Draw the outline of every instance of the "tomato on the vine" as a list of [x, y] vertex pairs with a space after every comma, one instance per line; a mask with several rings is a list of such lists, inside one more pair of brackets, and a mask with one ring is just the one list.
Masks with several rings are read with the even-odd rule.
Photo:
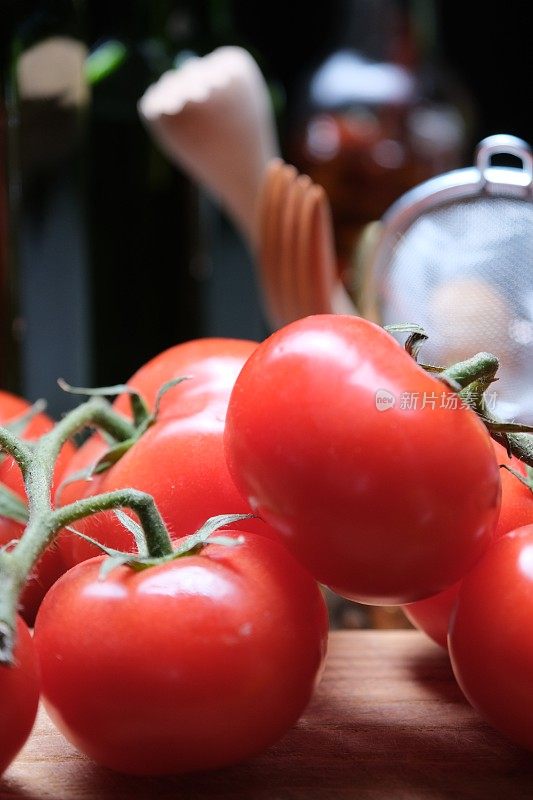
[[[82, 491], [78, 496], [87, 497], [100, 493], [125, 488], [134, 488], [152, 495], [173, 539], [195, 532], [207, 518], [222, 513], [250, 513], [250, 507], [238, 492], [228, 473], [222, 445], [223, 423], [207, 411], [188, 417], [178, 417], [159, 421], [143, 435], [117, 463], [91, 481], [72, 484], [73, 489], [80, 487]], [[105, 545], [122, 550], [134, 549], [133, 537], [112, 512], [100, 512], [75, 523], [75, 529]], [[59, 540], [60, 551], [67, 567], [100, 553], [96, 547], [73, 533], [61, 533]], [[250, 519], [239, 523], [237, 527], [267, 534], [269, 529], [260, 520]], [[71, 463], [73, 469], [79, 464], [84, 454], [80, 453]], [[84, 466], [94, 463], [92, 457]]]
[[[460, 580], [455, 585], [436, 595], [403, 607], [404, 613], [415, 626], [423, 631], [438, 644], [446, 649], [450, 616], [460, 588]], [[494, 536], [497, 538], [510, 531], [528, 524], [533, 524], [533, 491], [508, 470], [503, 468], [500, 473], [502, 488], [501, 508]], [[504, 448], [493, 440], [493, 445], [498, 463], [507, 465], [525, 477], [526, 473], [525, 467], [518, 459], [508, 456]]]
[[231, 395], [226, 421], [225, 441], [228, 466], [238, 487], [257, 514], [279, 532], [289, 548], [318, 579], [342, 595], [362, 602], [398, 604], [429, 596], [452, 585], [475, 564], [492, 538], [501, 499], [499, 471], [487, 431], [471, 409], [462, 406], [458, 397], [441, 382], [423, 370], [386, 331], [363, 319], [349, 316], [321, 315], [299, 320], [277, 331], [256, 349], [242, 369]]
[[[174, 539], [196, 531], [208, 517], [224, 513], [250, 513], [250, 507], [238, 491], [228, 471], [223, 448], [223, 437], [226, 409], [231, 389], [242, 366], [257, 346], [255, 342], [221, 339], [209, 339], [184, 343], [164, 352], [140, 369], [127, 383], [138, 390], [152, 409], [161, 385], [184, 374], [190, 377], [163, 395], [157, 420], [115, 464], [89, 481], [79, 480], [66, 484], [58, 497], [61, 505], [102, 492], [129, 487], [151, 493]], [[124, 550], [133, 549], [133, 538], [111, 512], [102, 512], [76, 523], [77, 530], [109, 546]], [[109, 448], [101, 434], [94, 434], [71, 459], [65, 478], [91, 467]], [[93, 545], [70, 533], [61, 533], [59, 545], [65, 565], [71, 566], [100, 552]], [[239, 522], [237, 528], [276, 538], [276, 534], [258, 518]], [[127, 396], [120, 396], [115, 407], [125, 412], [130, 408]]]
[[[166, 382], [181, 377], [188, 377], [161, 398], [158, 418], [163, 419], [177, 414], [181, 416], [190, 415], [199, 411], [219, 400], [222, 405], [221, 411], [224, 416], [228, 399], [236, 379], [244, 363], [257, 347], [257, 342], [252, 341], [227, 338], [207, 338], [187, 341], [174, 346], [162, 352], [146, 363], [126, 383], [139, 392], [151, 410], [153, 408], [159, 391]], [[129, 414], [129, 403], [127, 395], [121, 395], [115, 403], [115, 409], [124, 413]]]
[[39, 682], [37, 660], [33, 642], [27, 624], [18, 616], [16, 634], [17, 638], [14, 654], [14, 664], [10, 666], [0, 666], [0, 776], [9, 765], [26, 741], [32, 729], [37, 712], [39, 697]]
[[[52, 545], [44, 553], [30, 576], [20, 599], [20, 613], [29, 625], [33, 625], [39, 604], [47, 590], [64, 571], [63, 562], [56, 546]], [[24, 501], [26, 497], [23, 479], [20, 469], [10, 456], [0, 453], [0, 483]], [[31, 405], [25, 400], [0, 389], [0, 425], [9, 424], [29, 411]], [[50, 431], [54, 424], [52, 419], [42, 412], [34, 415], [25, 426], [21, 436], [27, 441], [31, 441]], [[23, 525], [9, 518], [0, 516], [0, 546], [13, 542], [21, 537], [24, 529]], [[75, 450], [69, 442], [63, 446], [56, 465], [54, 475], [56, 484], [60, 481], [63, 473]]]
[[466, 697], [488, 722], [513, 741], [529, 749], [533, 749], [533, 712], [532, 707], [533, 673], [533, 646], [531, 638], [533, 611], [533, 525], [527, 525], [500, 537], [490, 548], [473, 570], [463, 579], [450, 621], [449, 648], [454, 675]]
[[[122, 565], [100, 580], [101, 557], [86, 561], [69, 570], [52, 588], [42, 604], [36, 623], [35, 640], [41, 668], [44, 701], [53, 722], [76, 747], [100, 764], [122, 772], [147, 775], [170, 774], [227, 766], [262, 751], [294, 724], [305, 707], [321, 671], [327, 638], [327, 618], [323, 598], [315, 581], [278, 542], [246, 533], [234, 547], [219, 543], [207, 544], [201, 552], [138, 572]], [[238, 537], [238, 532], [223, 531], [225, 537]]]

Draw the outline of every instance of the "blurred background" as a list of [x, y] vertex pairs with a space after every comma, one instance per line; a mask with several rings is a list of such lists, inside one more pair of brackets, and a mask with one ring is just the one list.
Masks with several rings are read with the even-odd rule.
[[[357, 226], [379, 215], [403, 191], [432, 174], [471, 162], [474, 143], [488, 134], [507, 131], [531, 141], [531, 93], [528, 30], [521, 20], [524, 3], [510, 0], [503, 11], [467, 19], [461, 5], [436, 1], [333, 0], [302, 6], [271, 0], [267, 3], [232, 0], [3, 0], [0, 12], [1, 91], [0, 102], [0, 226], [1, 318], [0, 383], [31, 398], [45, 396], [56, 414], [65, 402], [52, 377], [61, 374], [72, 383], [106, 384], [123, 380], [148, 357], [177, 341], [203, 335], [261, 338], [268, 332], [247, 251], [229, 223], [179, 169], [170, 165], [151, 141], [137, 114], [137, 102], [148, 85], [191, 53], [204, 54], [223, 44], [239, 44], [251, 50], [269, 83], [284, 156], [328, 189], [335, 217], [339, 259], [348, 262]], [[357, 56], [379, 64], [399, 63], [418, 77], [423, 102], [399, 111], [389, 97], [369, 98], [367, 75], [361, 78]], [[365, 136], [378, 117], [379, 126], [374, 138], [374, 171], [364, 167]], [[351, 53], [355, 57], [343, 64], [338, 54]]]
[[[355, 245], [365, 225], [378, 218], [404, 191], [431, 176], [472, 162], [474, 144], [488, 134], [506, 132], [532, 141], [529, 27], [523, 21], [524, 2], [510, 0], [495, 14], [483, 13], [468, 19], [464, 4], [411, 0], [332, 0], [302, 5], [271, 0], [1, 0], [0, 19], [0, 385], [32, 399], [46, 396], [52, 415], [59, 415], [71, 402], [55, 385], [58, 375], [77, 385], [108, 385], [125, 380], [142, 362], [174, 343], [203, 335], [262, 339], [270, 331], [249, 250], [230, 221], [195, 183], [161, 154], [138, 116], [137, 104], [144, 91], [165, 71], [225, 44], [240, 44], [253, 54], [268, 84], [283, 156], [324, 186], [332, 203], [339, 269], [349, 283]], [[362, 624], [358, 608], [350, 608], [346, 624]]]

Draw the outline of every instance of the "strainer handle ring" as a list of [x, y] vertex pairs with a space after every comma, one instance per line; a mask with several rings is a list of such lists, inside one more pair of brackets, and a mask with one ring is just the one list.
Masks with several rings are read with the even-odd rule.
[[522, 161], [524, 176], [528, 179], [526, 185], [530, 185], [533, 180], [533, 155], [530, 147], [525, 141], [517, 137], [506, 134], [497, 134], [485, 138], [478, 145], [476, 149], [476, 165], [479, 170], [484, 181], [488, 180], [487, 172], [491, 165], [492, 156], [499, 154], [510, 154], [515, 156]]

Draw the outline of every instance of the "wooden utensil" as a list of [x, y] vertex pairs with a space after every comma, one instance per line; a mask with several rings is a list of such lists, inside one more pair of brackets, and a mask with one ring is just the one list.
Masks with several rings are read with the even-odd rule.
[[166, 72], [156, 83], [149, 87], [139, 102], [139, 112], [155, 140], [170, 159], [184, 169], [219, 200], [239, 227], [249, 244], [255, 244], [256, 236], [254, 209], [266, 164], [278, 151], [271, 103], [265, 81], [256, 62], [246, 50], [238, 47], [221, 47], [206, 56], [190, 58], [180, 68]]
[[275, 158], [268, 164], [258, 200], [258, 258], [260, 279], [268, 318], [274, 329], [294, 320], [311, 314], [326, 313], [357, 314], [357, 310], [337, 273], [330, 206], [324, 190], [305, 175], [299, 174], [295, 167]]

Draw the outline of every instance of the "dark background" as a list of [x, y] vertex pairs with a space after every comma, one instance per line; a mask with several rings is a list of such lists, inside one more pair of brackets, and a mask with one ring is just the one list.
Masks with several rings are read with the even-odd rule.
[[[261, 338], [269, 331], [262, 310], [251, 259], [226, 219], [207, 207], [182, 172], [168, 164], [151, 142], [137, 115], [136, 102], [146, 87], [167, 67], [180, 48], [193, 47], [200, 55], [226, 43], [248, 46], [284, 101], [278, 120], [284, 145], [305, 77], [335, 45], [343, 0], [302, 4], [278, 0], [221, 2], [205, 0], [0, 0], [0, 62], [3, 103], [0, 107], [0, 145], [4, 184], [0, 175], [0, 261], [3, 291], [0, 360], [0, 384], [33, 398], [47, 396], [51, 410], [61, 411], [65, 402], [54, 383], [59, 373], [71, 381], [103, 385], [125, 380], [145, 360], [180, 340], [209, 335]], [[474, 112], [464, 159], [470, 163], [474, 144], [488, 134], [506, 132], [533, 142], [530, 27], [525, 23], [525, 3], [511, 0], [495, 12], [476, 4], [476, 15], [468, 16], [469, 4], [438, 1], [434, 62], [441, 62], [465, 93]], [[91, 49], [110, 36], [128, 44], [128, 58], [118, 72], [92, 89], [90, 105], [77, 122], [53, 108], [19, 104], [13, 85], [14, 68], [20, 53], [34, 42], [59, 33], [81, 39]], [[154, 54], [153, 41], [160, 41], [160, 51]]]
[[[476, 136], [503, 131], [531, 138], [531, 31], [526, 19], [527, 4], [520, 0], [510, 0], [498, 5], [458, 3], [435, 0], [440, 56], [469, 90], [480, 112]], [[162, 34], [170, 8], [183, 8], [193, 15], [196, 42], [205, 52], [225, 40], [228, 30], [217, 24], [216, 0], [93, 0], [72, 3], [67, 0], [0, 0], [0, 68], [8, 68], [10, 40], [21, 31], [32, 32], [32, 18], [37, 16], [50, 19], [50, 29], [54, 30], [54, 20], [65, 18], [65, 10], [74, 7], [82, 21], [81, 35], [92, 43], [107, 36], [137, 37], [156, 34], [159, 21]], [[331, 47], [343, 0], [330, 0], [305, 4], [283, 0], [234, 0], [228, 4], [232, 17], [230, 39], [238, 39], [256, 48], [266, 69], [282, 81], [291, 101], [298, 78]], [[419, 0], [418, 5], [423, 9], [425, 0]]]
[[[526, 19], [527, 4], [518, 0], [510, 0], [504, 4], [471, 4], [438, 0], [435, 4], [438, 27], [438, 42], [441, 60], [450, 68], [469, 91], [477, 106], [479, 117], [475, 134], [478, 138], [497, 132], [508, 132], [531, 139], [532, 130], [531, 103], [532, 99], [531, 80], [531, 31]], [[288, 4], [278, 0], [266, 3], [250, 3], [245, 0], [237, 0], [236, 7], [240, 26], [266, 55], [273, 68], [291, 90], [303, 68], [317, 59], [326, 51], [334, 34], [340, 8], [339, 1], [301, 5]]]
[[[527, 3], [516, 0], [510, 0], [504, 4], [474, 4], [436, 0], [435, 5], [438, 29], [438, 56], [469, 92], [477, 110], [477, 120], [473, 135], [475, 141], [490, 134], [505, 132], [520, 136], [531, 142], [533, 127], [531, 108], [533, 98], [531, 77], [532, 69], [531, 29], [526, 20]], [[286, 85], [290, 101], [303, 71], [325, 54], [333, 41], [341, 7], [339, 0], [306, 4], [289, 3], [278, 0], [263, 3], [238, 0], [235, 4], [239, 27], [264, 55], [266, 61]]]

